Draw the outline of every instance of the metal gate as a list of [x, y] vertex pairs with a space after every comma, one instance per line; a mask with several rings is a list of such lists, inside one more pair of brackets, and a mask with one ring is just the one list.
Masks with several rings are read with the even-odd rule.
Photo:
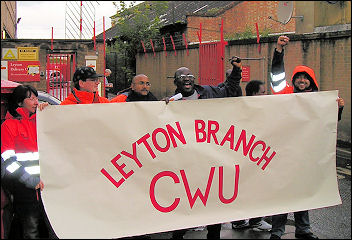
[[224, 81], [224, 74], [225, 76], [224, 67], [224, 57], [225, 53], [224, 49], [227, 42], [223, 41], [216, 42], [204, 43], [200, 44], [199, 49], [199, 84], [204, 85], [217, 85]]
[[71, 91], [71, 85], [70, 87], [71, 79], [71, 75], [74, 71], [76, 64], [75, 54], [66, 54], [57, 53], [53, 54], [47, 54], [46, 75], [47, 92], [54, 96], [62, 101], [68, 96]]

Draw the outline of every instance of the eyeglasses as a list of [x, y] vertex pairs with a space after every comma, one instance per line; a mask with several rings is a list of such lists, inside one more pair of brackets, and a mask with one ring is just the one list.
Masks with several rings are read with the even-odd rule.
[[145, 85], [148, 86], [151, 86], [151, 83], [149, 82], [145, 82], [141, 81], [139, 82], [133, 83], [141, 86]]
[[34, 97], [36, 96], [32, 97], [27, 97], [26, 99], [30, 100], [31, 101], [38, 101], [38, 97]]
[[176, 78], [182, 80], [182, 81], [187, 79], [191, 80], [195, 80], [195, 77], [192, 75], [185, 75], [181, 74], [183, 75], [181, 75]]
[[86, 81], [99, 82], [100, 82], [100, 79], [96, 78], [92, 79], [94, 78], [89, 78], [87, 79], [86, 80]]

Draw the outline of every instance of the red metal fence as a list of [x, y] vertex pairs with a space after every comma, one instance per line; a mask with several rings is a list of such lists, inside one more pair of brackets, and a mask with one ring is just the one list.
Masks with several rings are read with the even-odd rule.
[[224, 81], [225, 72], [224, 68], [225, 50], [225, 46], [227, 45], [227, 41], [224, 41], [223, 26], [223, 18], [221, 21], [220, 35], [221, 34], [219, 42], [215, 42], [203, 43], [201, 41], [202, 32], [200, 23], [200, 33], [197, 32], [200, 41], [199, 48], [199, 84], [204, 85], [218, 85]]
[[75, 54], [47, 54], [46, 74], [47, 92], [52, 95], [61, 100], [65, 99], [71, 91], [71, 85], [70, 87], [71, 79], [71, 75], [74, 71], [76, 63]]
[[224, 48], [225, 44], [222, 42], [212, 42], [208, 43], [202, 43], [199, 48], [199, 83], [202, 85], [217, 85], [224, 81]]

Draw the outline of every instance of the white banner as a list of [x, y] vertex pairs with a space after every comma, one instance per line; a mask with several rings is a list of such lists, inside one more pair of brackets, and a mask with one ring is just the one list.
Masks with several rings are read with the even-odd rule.
[[250, 218], [331, 206], [341, 204], [336, 175], [337, 90], [313, 93], [243, 97], [170, 102], [167, 106], [164, 102], [143, 102], [81, 105], [49, 106], [43, 111], [38, 111], [38, 140], [40, 156], [41, 176], [46, 188], [42, 192], [45, 208], [51, 223], [59, 238], [115, 238], [161, 232]]

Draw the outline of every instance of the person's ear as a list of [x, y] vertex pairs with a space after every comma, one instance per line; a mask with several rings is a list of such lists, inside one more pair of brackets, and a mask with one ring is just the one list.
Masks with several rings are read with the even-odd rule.
[[79, 80], [79, 85], [81, 89], [84, 81], [83, 80]]

